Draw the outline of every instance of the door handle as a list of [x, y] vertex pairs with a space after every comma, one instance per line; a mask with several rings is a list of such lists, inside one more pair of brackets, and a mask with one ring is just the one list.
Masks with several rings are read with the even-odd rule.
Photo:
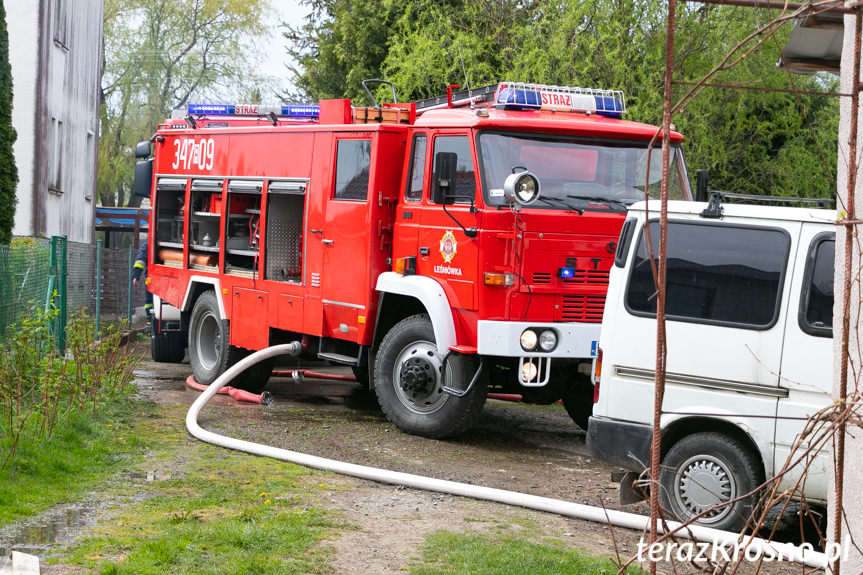
[[330, 245], [334, 243], [334, 240], [330, 239], [321, 239], [322, 243]]

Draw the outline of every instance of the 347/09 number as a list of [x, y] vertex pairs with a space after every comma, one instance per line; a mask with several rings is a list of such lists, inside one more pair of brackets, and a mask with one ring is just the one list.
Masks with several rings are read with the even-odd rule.
[[209, 137], [198, 141], [186, 139], [174, 139], [175, 151], [175, 157], [171, 168], [176, 169], [181, 167], [185, 170], [194, 167], [203, 170], [208, 170], [213, 167], [215, 141]]

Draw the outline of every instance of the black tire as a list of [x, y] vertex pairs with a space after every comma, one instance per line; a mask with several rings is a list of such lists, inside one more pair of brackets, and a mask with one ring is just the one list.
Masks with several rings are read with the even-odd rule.
[[160, 363], [180, 363], [183, 359], [185, 355], [185, 334], [181, 332], [169, 332], [157, 333], [155, 326], [152, 326], [151, 333], [151, 356], [154, 361]]
[[[198, 298], [192, 310], [189, 327], [189, 359], [196, 381], [207, 386], [238, 361], [250, 353], [249, 351], [229, 344], [229, 322], [221, 319], [215, 292], [207, 291]], [[250, 367], [227, 385], [256, 393], [265, 386], [271, 374], [275, 358], [270, 358]]]
[[[686, 436], [673, 445], [662, 459], [660, 478], [660, 501], [663, 508], [672, 514], [672, 519], [688, 521], [705, 510], [721, 502], [732, 500], [752, 491], [763, 482], [763, 468], [757, 456], [747, 447], [732, 437], [718, 432], [700, 432]], [[723, 506], [701, 517], [695, 524], [728, 531], [738, 532], [745, 528], [758, 506], [759, 495], [755, 494], [730, 505]]]
[[582, 373], [578, 373], [573, 380], [567, 381], [564, 385], [565, 390], [562, 399], [564, 407], [572, 420], [582, 429], [587, 431], [589, 419], [592, 414], [594, 389], [589, 376]]
[[[454, 397], [442, 391], [441, 363], [442, 355], [437, 352], [433, 328], [427, 314], [410, 316], [397, 324], [385, 336], [377, 352], [374, 368], [374, 388], [380, 405], [389, 420], [400, 430], [412, 434], [435, 439], [451, 437], [467, 430], [477, 418], [486, 399], [487, 381], [483, 376], [465, 397]], [[474, 375], [479, 364], [474, 356], [453, 353], [447, 363], [447, 386], [464, 390]]]

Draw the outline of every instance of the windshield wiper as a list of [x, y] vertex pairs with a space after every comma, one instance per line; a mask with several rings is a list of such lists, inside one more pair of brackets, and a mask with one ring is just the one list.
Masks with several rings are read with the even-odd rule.
[[[628, 209], [629, 205], [622, 201], [610, 198], [604, 197], [584, 195], [567, 195], [568, 198], [605, 203], [610, 204], [616, 204], [624, 209]], [[635, 203], [634, 201], [631, 203]]]
[[545, 203], [548, 205], [554, 205], [563, 206], [568, 210], [577, 212], [579, 215], [583, 215], [584, 210], [580, 208], [576, 207], [561, 199], [552, 197], [550, 198], [540, 196], [536, 199]]

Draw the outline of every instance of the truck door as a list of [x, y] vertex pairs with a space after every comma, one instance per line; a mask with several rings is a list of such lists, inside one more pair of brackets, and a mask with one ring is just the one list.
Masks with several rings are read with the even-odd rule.
[[370, 294], [369, 281], [372, 236], [371, 229], [371, 194], [369, 185], [373, 178], [371, 157], [374, 152], [372, 138], [369, 134], [357, 135], [337, 134], [333, 149], [335, 153], [334, 161], [335, 171], [332, 188], [325, 210], [325, 220], [322, 231], [309, 230], [323, 245], [323, 268], [321, 276], [322, 301], [324, 314], [324, 336], [353, 341], [359, 341], [359, 325], [366, 319]]
[[[783, 467], [806, 423], [805, 419], [831, 403], [833, 364], [833, 296], [835, 233], [816, 226], [804, 225], [798, 253], [805, 254], [805, 264], [802, 257], [794, 273], [797, 277], [792, 284], [783, 350], [780, 386], [788, 390], [788, 396], [780, 399], [778, 404], [775, 442], [774, 472], [778, 473]], [[830, 460], [828, 450], [831, 443], [828, 439], [820, 453], [811, 462], [805, 482], [808, 499], [822, 499], [826, 498]], [[780, 489], [794, 487], [804, 470], [802, 465], [798, 465], [780, 481]], [[815, 441], [814, 437], [804, 438], [801, 446], [796, 449], [793, 460], [800, 458]]]
[[[418, 234], [419, 256], [417, 266], [417, 274], [435, 278], [443, 285], [453, 308], [475, 309], [478, 252], [477, 247], [478, 238], [469, 238], [464, 229], [480, 228], [480, 213], [472, 213], [472, 200], [476, 201], [476, 172], [470, 137], [467, 133], [463, 134], [438, 133], [432, 140], [430, 162], [432, 167], [431, 177], [426, 183], [425, 201], [422, 208], [421, 225]], [[457, 174], [453, 192], [457, 197], [454, 203], [446, 206], [430, 203], [431, 191], [437, 176], [437, 154], [441, 152], [453, 152], [457, 154]]]

